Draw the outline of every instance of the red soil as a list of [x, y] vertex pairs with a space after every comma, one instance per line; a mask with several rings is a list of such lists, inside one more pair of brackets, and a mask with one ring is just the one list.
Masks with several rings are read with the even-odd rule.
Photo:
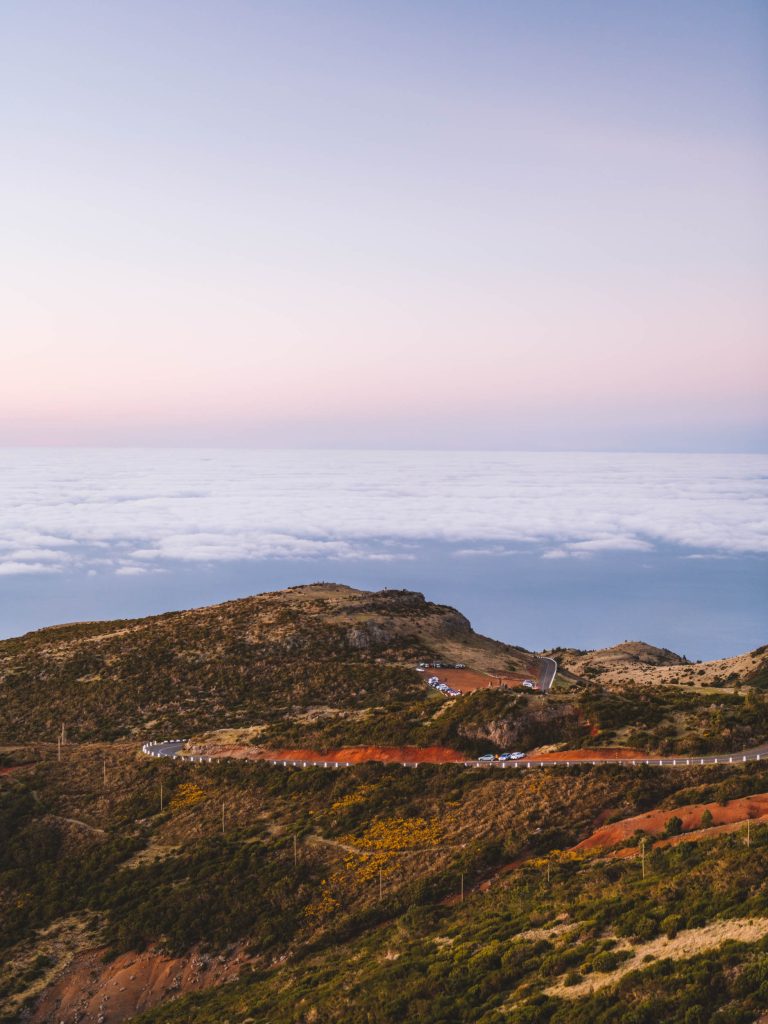
[[[226, 757], [259, 760], [286, 760], [349, 763], [361, 763], [372, 761], [387, 763], [462, 763], [470, 758], [456, 749], [434, 746], [425, 748], [413, 746], [390, 747], [386, 746], [351, 746], [320, 751], [309, 748], [286, 748], [271, 750], [236, 744], [227, 745], [195, 744], [189, 748], [191, 753], [214, 757]], [[646, 758], [645, 753], [627, 748], [599, 748], [595, 749], [569, 750], [557, 753], [530, 754], [531, 759], [551, 762], [576, 761], [586, 762], [614, 760], [618, 758]]]
[[497, 689], [501, 684], [505, 684], [509, 688], [520, 689], [523, 679], [530, 678], [522, 674], [501, 674], [483, 673], [468, 669], [427, 669], [424, 673], [425, 680], [434, 674], [441, 681], [463, 693], [492, 688]]
[[322, 753], [308, 749], [301, 748], [259, 752], [256, 756], [263, 758], [361, 763], [368, 761], [375, 761], [387, 763], [420, 762], [433, 763], [460, 763], [467, 759], [464, 754], [450, 748], [434, 747], [423, 748], [410, 746], [396, 747], [364, 746], [338, 748]]
[[[660, 835], [669, 819], [674, 816], [681, 818], [683, 832], [696, 832], [699, 839], [713, 833], [713, 829], [701, 829], [701, 819], [705, 810], [710, 810], [714, 826], [731, 825], [740, 826], [747, 818], [758, 819], [768, 815], [768, 792], [729, 801], [725, 806], [715, 803], [697, 804], [671, 809], [655, 810], [604, 826], [576, 846], [575, 850], [606, 849], [628, 840], [638, 829], [653, 835]], [[675, 837], [679, 842], [686, 837]]]
[[85, 1024], [95, 1024], [99, 1021], [118, 1024], [175, 996], [234, 980], [248, 957], [240, 947], [228, 956], [206, 956], [194, 951], [181, 958], [169, 957], [151, 949], [141, 953], [125, 953], [105, 965], [102, 958], [104, 950], [93, 950], [77, 955], [73, 960], [45, 990], [29, 1018], [31, 1024], [75, 1020]]

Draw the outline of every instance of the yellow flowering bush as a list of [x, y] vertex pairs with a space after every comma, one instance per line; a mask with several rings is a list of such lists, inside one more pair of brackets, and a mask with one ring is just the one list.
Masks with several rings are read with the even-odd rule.
[[170, 803], [170, 809], [174, 811], [192, 807], [202, 802], [205, 798], [205, 792], [201, 787], [194, 783], [183, 783], [177, 788], [172, 797]]
[[363, 784], [357, 790], [335, 802], [331, 806], [331, 812], [337, 812], [342, 811], [357, 805], [364, 803], [368, 796], [374, 791], [375, 787], [370, 784]]
[[312, 921], [316, 922], [320, 922], [331, 916], [339, 907], [339, 902], [332, 894], [331, 889], [331, 885], [327, 879], [322, 879], [320, 893], [316, 900], [306, 906], [304, 910], [305, 916]]
[[348, 836], [343, 839], [346, 845], [360, 849], [360, 855], [350, 854], [344, 861], [344, 870], [360, 883], [368, 882], [380, 874], [384, 877], [393, 874], [397, 853], [431, 847], [439, 842], [441, 835], [439, 824], [420, 818], [393, 818], [375, 821], [359, 836]]

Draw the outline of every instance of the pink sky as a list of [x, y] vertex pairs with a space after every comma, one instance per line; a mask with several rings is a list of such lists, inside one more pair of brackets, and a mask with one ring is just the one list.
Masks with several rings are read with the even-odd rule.
[[766, 168], [764, 12], [751, 4], [648, 7], [643, 15], [603, 6], [601, 20], [564, 25], [551, 9], [425, 5], [416, 17], [405, 4], [374, 13], [354, 5], [296, 8], [189, 5], [181, 28], [171, 8], [140, 4], [100, 11], [73, 1], [45, 14], [20, 4], [9, 12], [1, 86], [11, 98], [0, 124], [5, 144], [1, 320], [4, 354], [0, 388], [0, 444], [204, 444], [764, 450], [766, 437]]

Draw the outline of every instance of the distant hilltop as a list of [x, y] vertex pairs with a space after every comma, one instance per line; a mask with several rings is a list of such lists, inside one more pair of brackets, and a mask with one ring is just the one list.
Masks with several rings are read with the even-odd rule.
[[[54, 740], [63, 724], [71, 741], [108, 740], [226, 728], [252, 728], [295, 739], [300, 728], [334, 720], [334, 740], [347, 743], [381, 729], [394, 741], [403, 743], [442, 731], [440, 739], [460, 742], [495, 736], [501, 744], [513, 736], [546, 742], [550, 720], [568, 721], [571, 732], [589, 716], [572, 701], [594, 708], [598, 693], [648, 684], [726, 687], [736, 681], [768, 684], [765, 650], [699, 666], [669, 651], [633, 641], [592, 653], [561, 648], [551, 652], [559, 667], [553, 697], [566, 701], [544, 713], [534, 691], [543, 671], [541, 655], [479, 635], [457, 609], [427, 601], [422, 594], [405, 590], [364, 591], [333, 583], [315, 583], [201, 608], [130, 620], [75, 623], [48, 628], [0, 642], [0, 743]], [[417, 670], [420, 663], [467, 666], [460, 685], [449, 671], [438, 696], [451, 698], [454, 688], [471, 692], [460, 712], [429, 703], [438, 693]], [[492, 694], [501, 688], [510, 693], [507, 703]], [[537, 727], [518, 727], [521, 719]], [[522, 714], [528, 698], [535, 702]]]

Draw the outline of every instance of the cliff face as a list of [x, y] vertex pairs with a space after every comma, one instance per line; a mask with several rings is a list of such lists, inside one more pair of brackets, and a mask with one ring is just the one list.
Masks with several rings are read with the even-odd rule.
[[497, 748], [509, 750], [517, 749], [526, 750], [553, 743], [576, 743], [584, 733], [578, 709], [573, 705], [535, 699], [519, 705], [509, 715], [490, 718], [487, 722], [469, 723], [459, 726], [458, 733], [469, 740], [493, 743]]

